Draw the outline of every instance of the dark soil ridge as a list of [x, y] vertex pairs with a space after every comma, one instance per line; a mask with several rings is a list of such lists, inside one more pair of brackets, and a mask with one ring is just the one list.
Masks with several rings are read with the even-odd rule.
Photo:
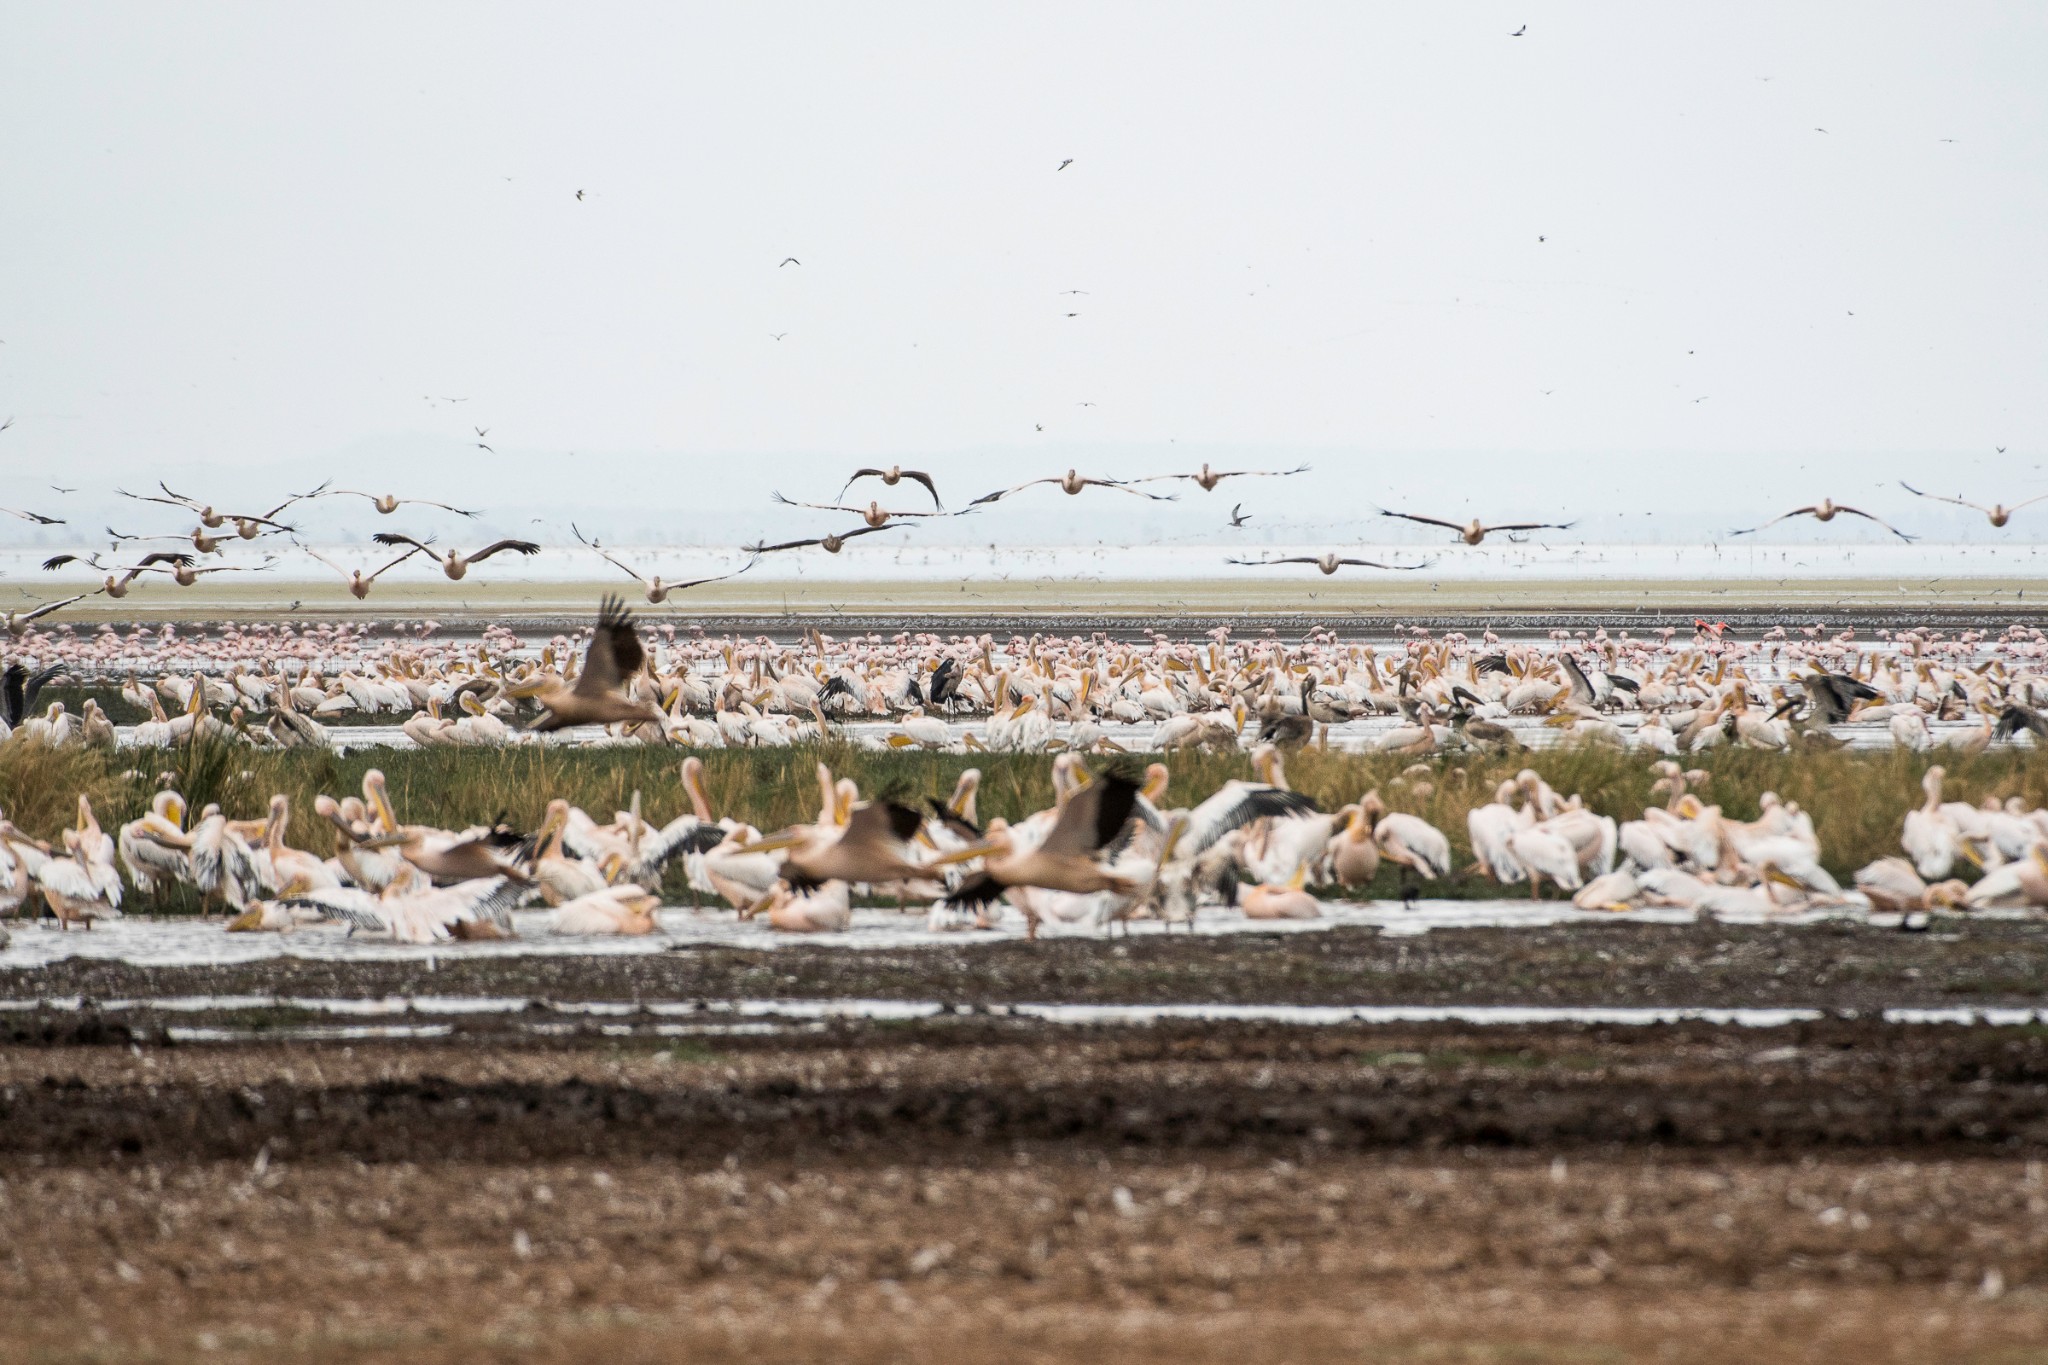
[[[985, 1027], [872, 1026], [791, 1038], [533, 1044], [483, 1051], [438, 1043], [222, 1047], [140, 1074], [126, 1054], [94, 1049], [32, 1068], [41, 1077], [0, 1086], [0, 1159], [75, 1162], [241, 1159], [262, 1150], [295, 1160], [531, 1162], [602, 1155], [702, 1162], [820, 1152], [888, 1160], [968, 1156], [1018, 1144], [1304, 1153], [1401, 1148], [1640, 1148], [1785, 1155], [1836, 1148], [2008, 1156], [2048, 1152], [2048, 1030], [1895, 1027], [1832, 1019], [1763, 1032], [1707, 1026], [1474, 1028], [1452, 1026], [1305, 1029], [1217, 1025], [1093, 1031], [1084, 1039]], [[358, 1069], [333, 1084], [307, 1084], [303, 1073], [340, 1053]], [[385, 1061], [362, 1074], [357, 1050]]]
[[1943, 919], [1926, 935], [1845, 923], [1789, 928], [1775, 926], [1580, 924], [1544, 929], [1436, 930], [1418, 937], [1383, 937], [1372, 929], [1344, 928], [1309, 934], [1141, 937], [851, 950], [793, 945], [766, 951], [692, 946], [646, 957], [463, 957], [458, 947], [430, 961], [342, 962], [286, 958], [231, 965], [152, 967], [83, 959], [0, 972], [0, 1000], [82, 996], [98, 1000], [183, 995], [264, 995], [360, 998], [412, 995], [518, 996], [558, 1000], [886, 999], [935, 1001], [956, 1006], [997, 1003], [1159, 1003], [1790, 1007], [1864, 1011], [1904, 1007], [2048, 1005], [2048, 944], [2038, 923]]

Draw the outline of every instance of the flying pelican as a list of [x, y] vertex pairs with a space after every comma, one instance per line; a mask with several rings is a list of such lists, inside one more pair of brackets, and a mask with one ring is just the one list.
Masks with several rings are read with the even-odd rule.
[[1109, 488], [1154, 500], [1177, 500], [1177, 495], [1163, 495], [1150, 493], [1130, 486], [1130, 482], [1082, 477], [1072, 468], [1062, 477], [1049, 477], [1031, 480], [975, 499], [970, 507], [992, 503], [1030, 487], [1045, 484], [1056, 485], [1069, 495], [1077, 495], [1090, 486]]
[[35, 512], [10, 508], [0, 507], [0, 511], [24, 520], [41, 525], [58, 525], [69, 524], [63, 519], [53, 518]]
[[176, 506], [195, 513], [206, 530], [219, 530], [231, 521], [235, 523], [236, 534], [243, 539], [255, 539], [266, 526], [277, 531], [290, 531], [294, 529], [275, 521], [276, 516], [293, 504], [309, 495], [295, 495], [267, 512], [260, 514], [235, 514], [222, 512], [210, 505], [176, 493], [160, 480], [159, 485], [166, 496], [136, 495], [117, 488], [116, 493], [134, 500]]
[[142, 575], [159, 565], [166, 564], [188, 569], [193, 561], [188, 554], [169, 552], [153, 552], [145, 556], [135, 565], [116, 568], [102, 564], [96, 555], [61, 554], [44, 561], [41, 566], [44, 571], [52, 571], [71, 563], [83, 563], [106, 574], [102, 589], [109, 597], [118, 599], [126, 596], [132, 584]]
[[24, 636], [34, 621], [91, 596], [102, 590], [97, 589], [90, 593], [83, 593], [61, 600], [42, 604], [26, 612], [11, 612], [0, 614], [0, 621], [13, 636]]
[[515, 539], [504, 539], [491, 543], [473, 554], [465, 556], [457, 552], [441, 552], [433, 549], [430, 544], [400, 533], [379, 533], [371, 537], [375, 543], [386, 546], [411, 545], [438, 561], [449, 580], [461, 580], [470, 566], [503, 551], [510, 551], [526, 556], [539, 554], [541, 547], [533, 542]]
[[1509, 533], [1545, 529], [1570, 529], [1576, 523], [1518, 523], [1486, 525], [1476, 518], [1463, 525], [1440, 519], [1381, 509], [1381, 515], [1450, 529], [1467, 545], [1478, 546], [1488, 534], [1495, 532]]
[[643, 667], [647, 657], [631, 621], [631, 614], [619, 597], [607, 596], [602, 602], [598, 622], [574, 686], [555, 685], [535, 698], [547, 711], [528, 728], [541, 733], [576, 725], [624, 722], [646, 722], [661, 725], [666, 717], [660, 709], [625, 697], [619, 688]]
[[923, 828], [924, 816], [918, 811], [886, 800], [855, 805], [841, 827], [833, 820], [817, 826], [801, 826], [750, 843], [741, 851], [752, 853], [788, 848], [780, 876], [795, 891], [813, 891], [828, 882], [883, 884], [921, 879], [929, 875], [930, 869], [905, 858], [901, 849]]
[[818, 510], [828, 510], [860, 515], [871, 529], [880, 529], [893, 518], [930, 517], [948, 515], [942, 511], [895, 511], [882, 509], [877, 501], [872, 501], [864, 508], [834, 504], [815, 504], [791, 500], [777, 492], [772, 495], [775, 501], [783, 505]]
[[[2000, 503], [1988, 507], [1957, 497], [1949, 497], [1927, 493], [1901, 481], [1901, 486], [1918, 497], [1965, 507], [1985, 513], [1994, 528], [2003, 528], [2014, 513], [2025, 507], [2048, 498], [2048, 494], [2041, 494], [2010, 506]], [[1849, 511], [1854, 509], [1844, 508], [1839, 510]]]
[[1834, 503], [1830, 498], [1823, 498], [1820, 503], [1796, 509], [1752, 528], [1731, 531], [1731, 535], [1751, 534], [1791, 518], [1808, 515], [1823, 523], [1831, 521], [1839, 514], [1849, 514], [1869, 520], [1908, 543], [1915, 538], [1899, 530], [1875, 515], [1854, 507]]
[[344, 576], [348, 591], [359, 600], [367, 598], [372, 584], [385, 572], [408, 560], [419, 552], [418, 548], [411, 549], [367, 575], [359, 568], [352, 570], [346, 569], [307, 546], [300, 544], [299, 548], [313, 558]]
[[1198, 473], [1178, 473], [1153, 476], [1130, 481], [1136, 483], [1176, 480], [1185, 480], [1193, 482], [1205, 491], [1213, 491], [1218, 484], [1227, 479], [1237, 477], [1287, 477], [1311, 471], [1311, 466], [1306, 464], [1287, 470], [1250, 470], [1214, 471], [1205, 461]]
[[886, 469], [870, 467], [857, 470], [842, 489], [838, 496], [842, 498], [853, 483], [865, 477], [875, 477], [881, 479], [885, 486], [894, 487], [906, 479], [922, 484], [933, 497], [935, 509], [943, 511], [943, 504], [930, 474], [923, 471], [903, 469], [900, 465], [893, 465]]
[[356, 490], [336, 489], [324, 489], [310, 496], [360, 496], [369, 500], [380, 514], [389, 515], [395, 512], [400, 506], [411, 505], [430, 507], [448, 511], [473, 519], [479, 516], [477, 512], [427, 500], [402, 498], [392, 494], [376, 495]]
[[1361, 559], [1339, 557], [1333, 552], [1327, 552], [1319, 556], [1305, 557], [1291, 557], [1259, 560], [1227, 559], [1228, 564], [1252, 567], [1287, 564], [1310, 564], [1315, 566], [1325, 575], [1333, 575], [1343, 566], [1367, 567], [1392, 570], [1414, 570], [1429, 567], [1434, 561], [1411, 565], [1396, 565]]
[[986, 854], [983, 870], [966, 878], [945, 900], [951, 905], [987, 905], [1000, 898], [1007, 889], [1026, 886], [1085, 895], [1106, 891], [1126, 897], [1142, 889], [1129, 878], [1110, 871], [1096, 860], [1099, 853], [1117, 839], [1135, 809], [1140, 785], [1113, 773], [1096, 779], [1065, 801], [1048, 833], [1034, 848], [1018, 851], [1007, 829], [992, 828], [984, 841], [940, 856], [934, 863], [960, 862]]
[[751, 557], [737, 569], [727, 573], [683, 582], [669, 582], [658, 574], [649, 578], [621, 562], [604, 550], [600, 543], [584, 536], [572, 521], [572, 530], [580, 541], [598, 553], [603, 558], [642, 584], [648, 602], [658, 605], [664, 603], [671, 593], [727, 579], [744, 573], [757, 562], [759, 556]]
[[815, 545], [821, 547], [828, 553], [837, 554], [848, 540], [887, 528], [874, 526], [866, 526], [849, 531], [829, 535], [819, 538], [803, 539], [771, 545], [760, 543], [742, 547], [745, 552], [754, 556], [786, 550], [798, 549]]

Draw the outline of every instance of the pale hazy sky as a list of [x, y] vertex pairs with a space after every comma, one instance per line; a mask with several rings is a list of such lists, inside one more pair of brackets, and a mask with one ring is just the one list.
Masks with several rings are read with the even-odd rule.
[[[852, 462], [901, 457], [939, 472], [955, 500], [1069, 465], [1126, 476], [1197, 462], [1314, 461], [1317, 472], [1150, 509], [1115, 494], [1012, 504], [945, 530], [965, 538], [1209, 534], [1233, 500], [1256, 508], [1266, 532], [1345, 540], [1378, 502], [1466, 516], [1581, 515], [1589, 536], [1695, 538], [1831, 493], [1943, 536], [1989, 529], [1908, 497], [1893, 479], [2010, 501], [2048, 484], [2048, 9], [2038, 4], [1017, 5], [6, 4], [0, 37], [0, 420], [0, 459], [86, 490], [62, 496], [11, 473], [0, 501], [84, 515], [108, 485], [162, 475], [224, 502], [304, 485], [324, 474], [481, 502], [505, 529], [585, 515], [617, 539], [725, 540], [832, 523], [777, 514], [766, 495], [828, 496]], [[369, 526], [327, 503], [334, 535]]]

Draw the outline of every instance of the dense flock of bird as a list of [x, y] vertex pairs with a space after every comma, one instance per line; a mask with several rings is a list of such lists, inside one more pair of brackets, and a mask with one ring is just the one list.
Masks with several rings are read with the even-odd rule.
[[[1677, 756], [1721, 745], [1779, 750], [1838, 745], [1852, 735], [1917, 751], [1975, 751], [2048, 739], [2048, 635], [2016, 624], [2002, 633], [1881, 630], [1872, 642], [1814, 626], [1738, 641], [1713, 622], [1645, 634], [1555, 631], [1544, 642], [1400, 628], [1392, 641], [1363, 642], [1320, 630], [1301, 640], [1235, 639], [1221, 627], [1205, 639], [1117, 641], [1097, 636], [830, 636], [811, 630], [799, 641], [718, 637], [661, 623], [649, 648], [622, 602], [609, 598], [592, 629], [532, 645], [501, 625], [468, 639], [439, 638], [433, 621], [392, 635], [345, 623], [260, 624], [181, 632], [176, 626], [31, 630], [0, 676], [0, 732], [39, 742], [171, 747], [200, 732], [271, 748], [331, 748], [354, 723], [385, 716], [416, 746], [532, 744], [549, 732], [575, 728], [584, 741], [708, 747], [780, 747], [822, 738], [943, 751], [1115, 751], [1327, 745], [1338, 728], [1346, 746], [1419, 756], [1559, 743], [1600, 744]], [[55, 681], [116, 694], [144, 720], [118, 727], [95, 695], [77, 712], [40, 694]]]
[[[544, 548], [535, 541], [502, 537], [465, 554], [409, 532], [381, 532], [370, 537], [376, 551], [399, 550], [379, 564], [344, 565], [305, 544], [297, 519], [327, 498], [361, 498], [385, 516], [417, 506], [475, 519], [479, 512], [438, 502], [322, 485], [258, 511], [239, 512], [177, 492], [161, 482], [157, 493], [116, 492], [143, 507], [172, 507], [194, 523], [189, 531], [146, 535], [105, 527], [105, 549], [82, 546], [47, 558], [45, 571], [80, 565], [102, 576], [97, 588], [0, 615], [0, 624], [19, 637], [36, 621], [97, 595], [122, 599], [139, 584], [169, 582], [186, 588], [213, 574], [269, 571], [289, 553], [299, 553], [338, 575], [349, 594], [365, 600], [382, 575], [420, 555], [434, 561], [450, 581], [463, 581], [471, 568], [500, 555], [535, 556]], [[778, 506], [860, 517], [857, 527], [769, 543], [767, 537], [743, 546], [733, 568], [718, 574], [679, 581], [625, 562], [579, 528], [572, 528], [585, 546], [640, 585], [650, 604], [664, 604], [671, 594], [744, 574], [765, 555], [816, 549], [835, 555], [854, 539], [935, 519], [972, 515], [1035, 488], [1056, 488], [1071, 496], [1098, 489], [1158, 501], [1177, 501], [1180, 493], [1152, 491], [1144, 485], [1177, 484], [1210, 493], [1229, 480], [1294, 477], [1310, 472], [1307, 465], [1285, 470], [1215, 469], [1205, 462], [1199, 470], [1124, 479], [1083, 475], [1077, 470], [1028, 480], [978, 497], [949, 513], [931, 473], [899, 466], [858, 468], [831, 501], [806, 501], [773, 494]], [[1571, 529], [1574, 522], [1454, 520], [1381, 508], [1378, 515], [1450, 532], [1452, 545], [1479, 546], [1490, 534], [1519, 539], [1536, 532]], [[1392, 562], [1329, 550], [1314, 555], [1226, 559], [1238, 567], [1309, 565], [1329, 576], [1347, 567], [1400, 571], [1427, 568], [1437, 561]], [[1872, 512], [1826, 498], [1729, 534], [1746, 536], [1791, 519], [1809, 517], [1824, 525], [1843, 515], [1869, 521], [1905, 542], [1915, 538]], [[930, 498], [931, 507], [884, 507], [878, 497], [863, 505], [844, 501], [855, 485], [871, 479], [887, 490], [914, 483]], [[2005, 527], [2016, 512], [2047, 497], [1987, 505], [1901, 485], [1916, 497], [1984, 512], [1992, 527]], [[32, 510], [0, 506], [0, 511], [40, 526], [67, 526], [67, 519]], [[254, 543], [260, 559], [230, 558], [229, 549]], [[1236, 504], [1226, 524], [1241, 529], [1252, 517]]]
[[[400, 818], [379, 771], [366, 773], [359, 793], [315, 800], [334, 849], [329, 855], [287, 844], [291, 803], [277, 793], [261, 818], [234, 820], [215, 805], [191, 814], [179, 792], [159, 790], [146, 814], [108, 833], [83, 795], [73, 824], [47, 842], [0, 818], [0, 914], [35, 908], [67, 927], [118, 918], [129, 887], [149, 898], [172, 886], [189, 888], [206, 908], [232, 913], [228, 931], [290, 931], [327, 926], [419, 944], [514, 937], [513, 910], [541, 901], [552, 910], [539, 931], [567, 935], [653, 934], [671, 866], [680, 862], [698, 914], [736, 914], [788, 933], [846, 931], [858, 897], [922, 906], [929, 929], [992, 928], [1008, 917], [1034, 939], [1045, 924], [1103, 932], [1141, 918], [1188, 926], [1205, 908], [1231, 906], [1246, 920], [1304, 920], [1324, 914], [1316, 889], [1366, 894], [1385, 863], [1397, 870], [1403, 900], [1454, 872], [1451, 841], [1421, 816], [1389, 809], [1376, 789], [1328, 813], [1288, 785], [1282, 752], [1263, 744], [1252, 753], [1257, 780], [1232, 780], [1188, 807], [1171, 804], [1168, 767], [1154, 762], [1141, 778], [1091, 770], [1072, 752], [1051, 759], [1055, 805], [1014, 822], [977, 819], [978, 770], [965, 771], [952, 793], [917, 806], [863, 798], [855, 783], [819, 763], [817, 819], [770, 833], [710, 806], [696, 756], [683, 760], [680, 785], [690, 807], [660, 825], [643, 818], [640, 796], [605, 823], [558, 797], [534, 831], [496, 825], [453, 830]], [[1912, 929], [1936, 909], [2048, 908], [2048, 810], [1943, 801], [1943, 768], [1927, 771], [1924, 803], [1905, 817], [1901, 857], [1885, 857], [1858, 872], [1848, 892], [1825, 870], [1810, 815], [1766, 792], [1757, 820], [1734, 820], [1687, 789], [1705, 775], [1657, 759], [1656, 804], [1619, 825], [1525, 768], [1468, 815], [1470, 871], [1508, 888], [1551, 883], [1585, 911], [1677, 906], [1701, 915], [1771, 916], [1861, 905], [1897, 914]], [[1962, 859], [1985, 869], [1973, 886], [1948, 877]]]

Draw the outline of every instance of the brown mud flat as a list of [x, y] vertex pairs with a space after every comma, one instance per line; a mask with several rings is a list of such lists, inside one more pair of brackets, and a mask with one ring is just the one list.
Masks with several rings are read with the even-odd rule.
[[[1756, 1006], [1868, 1011], [1893, 1006], [2033, 1006], [2048, 1001], [2048, 935], [2036, 921], [1937, 919], [1925, 935], [1847, 923], [1806, 926], [1577, 924], [1545, 929], [1438, 930], [1410, 938], [1351, 928], [1300, 934], [1161, 935], [1111, 941], [1079, 938], [858, 950], [792, 945], [764, 951], [697, 947], [644, 956], [542, 956], [464, 958], [459, 945], [428, 961], [342, 962], [287, 958], [220, 966], [150, 967], [81, 958], [0, 973], [0, 999], [255, 994], [294, 996], [481, 995], [577, 1000], [878, 999], [934, 1000], [957, 1006], [1016, 1002]], [[0, 1016], [0, 1041], [13, 1022]]]
[[1893, 1026], [1835, 1020], [1779, 1028], [1168, 1026], [1140, 1029], [909, 1025], [742, 1039], [0, 1048], [0, 1357], [9, 1360], [462, 1361], [877, 1360], [2030, 1361], [2048, 1357], [2048, 1038], [2040, 1029]]

